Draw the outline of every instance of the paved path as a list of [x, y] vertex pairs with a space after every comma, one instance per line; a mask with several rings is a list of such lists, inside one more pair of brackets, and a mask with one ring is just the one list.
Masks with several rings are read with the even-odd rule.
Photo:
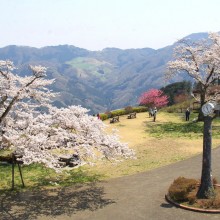
[[[79, 220], [172, 220], [209, 220], [220, 219], [220, 214], [207, 214], [188, 211], [175, 207], [166, 202], [164, 198], [168, 188], [175, 178], [182, 176], [192, 178], [200, 178], [201, 170], [201, 162], [202, 156], [201, 155], [170, 165], [150, 171], [130, 176], [113, 179], [109, 181], [95, 184], [86, 188], [82, 188], [76, 189], [73, 193], [72, 188], [65, 189], [67, 190], [56, 194], [56, 198], [60, 203], [56, 203], [53, 199], [49, 201], [48, 195], [44, 197], [39, 196], [35, 196], [35, 203], [37, 199], [42, 200], [41, 205], [37, 206], [38, 203], [30, 205], [30, 208], [26, 203], [26, 212], [30, 214], [22, 215], [17, 212], [14, 219], [27, 219], [50, 220], [68, 220], [72, 219]], [[213, 151], [213, 176], [217, 178], [220, 182], [220, 147]], [[12, 212], [10, 216], [14, 216]], [[63, 201], [62, 205], [59, 204]]]

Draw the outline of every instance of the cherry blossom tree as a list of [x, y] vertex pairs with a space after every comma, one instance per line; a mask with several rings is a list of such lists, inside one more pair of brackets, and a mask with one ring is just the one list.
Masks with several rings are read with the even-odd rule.
[[168, 101], [168, 97], [165, 95], [164, 95], [162, 91], [157, 89], [150, 89], [149, 91], [142, 93], [139, 99], [139, 104], [141, 105], [145, 105], [149, 107], [162, 107], [167, 105]]
[[[220, 35], [217, 33], [210, 33], [208, 38], [198, 42], [193, 42], [189, 40], [182, 40], [178, 42], [180, 44], [176, 47], [173, 61], [168, 62], [168, 70], [166, 73], [167, 80], [177, 74], [187, 74], [194, 79], [197, 85], [197, 91], [193, 94], [196, 99], [201, 103], [201, 107], [207, 102], [213, 102], [219, 100], [220, 89], [213, 86], [216, 81], [220, 79]], [[208, 115], [204, 115], [200, 109], [198, 120], [204, 120], [203, 145], [203, 152], [202, 169], [201, 182], [197, 196], [199, 198], [207, 198], [213, 195], [214, 190], [211, 175], [211, 141], [212, 121], [215, 117], [215, 114]]]
[[[37, 106], [38, 107], [47, 106], [50, 102], [51, 98], [55, 97], [56, 94], [53, 93], [48, 89], [46, 87], [54, 82], [54, 80], [48, 80], [44, 78], [46, 75], [46, 68], [41, 66], [30, 66], [30, 70], [34, 73], [31, 76], [21, 77], [12, 73], [15, 67], [11, 61], [0, 61], [0, 135], [2, 139], [2, 134], [6, 131], [8, 123], [10, 123], [12, 119], [16, 120], [17, 116], [26, 112], [33, 113]], [[0, 143], [1, 147], [3, 143], [1, 138]]]
[[[220, 76], [220, 37], [218, 33], [210, 33], [208, 39], [197, 42], [193, 42], [189, 40], [185, 39], [178, 41], [178, 45], [175, 49], [174, 54], [174, 60], [169, 62], [168, 61], [168, 65], [167, 71], [165, 75], [168, 80], [178, 74], [186, 74], [194, 79], [197, 85], [197, 90], [192, 94], [196, 100], [200, 102], [201, 107], [208, 101], [212, 101], [216, 99], [220, 92], [219, 90], [216, 90], [216, 93], [210, 95], [210, 90], [213, 86], [213, 84]], [[198, 120], [202, 121], [203, 115], [200, 109]]]
[[40, 163], [59, 171], [59, 152], [64, 151], [71, 152], [79, 156], [83, 164], [100, 159], [104, 157], [116, 161], [122, 158], [130, 158], [135, 156], [134, 151], [128, 148], [127, 144], [121, 143], [116, 133], [108, 134], [105, 131], [105, 126], [103, 122], [95, 117], [88, 115], [88, 110], [79, 106], [71, 106], [59, 109], [51, 105], [51, 99], [57, 96], [46, 87], [55, 81], [45, 79], [46, 73], [46, 68], [39, 66], [29, 66], [33, 76], [20, 77], [12, 73], [15, 68], [11, 61], [0, 61], [0, 73], [1, 81], [0, 88], [0, 124], [1, 128], [0, 143], [0, 148], [5, 149], [11, 149], [12, 151], [22, 155], [21, 159], [25, 164]]

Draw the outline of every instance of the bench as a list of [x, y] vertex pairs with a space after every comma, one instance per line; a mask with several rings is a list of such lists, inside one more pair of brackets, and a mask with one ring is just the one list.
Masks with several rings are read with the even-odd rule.
[[132, 113], [131, 113], [126, 117], [129, 119], [136, 118], [136, 112]]
[[76, 166], [80, 164], [80, 159], [78, 155], [74, 154], [72, 155], [62, 155], [59, 157], [59, 161], [58, 163], [61, 167], [65, 167], [67, 166], [72, 167]]
[[110, 119], [110, 123], [120, 122], [119, 121], [119, 116], [116, 116]]

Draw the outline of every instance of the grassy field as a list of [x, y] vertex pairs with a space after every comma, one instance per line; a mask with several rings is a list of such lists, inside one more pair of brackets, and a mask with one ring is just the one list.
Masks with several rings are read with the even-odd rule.
[[[203, 122], [193, 123], [192, 120], [197, 115], [191, 115], [191, 121], [189, 122], [184, 121], [184, 113], [170, 113], [158, 112], [157, 118], [156, 122], [153, 122], [152, 118], [149, 118], [147, 113], [138, 113], [136, 119], [127, 119], [127, 116], [120, 116], [120, 123], [109, 124], [109, 121], [104, 122], [109, 125], [108, 129], [117, 128], [122, 142], [128, 143], [131, 148], [135, 149], [137, 158], [136, 160], [126, 160], [118, 164], [113, 164], [107, 161], [104, 166], [101, 164], [91, 168], [87, 168], [88, 171], [101, 175], [104, 178], [113, 178], [125, 175], [128, 175], [152, 169], [185, 159], [202, 152], [202, 139], [203, 135], [202, 132]], [[213, 147], [220, 145], [220, 133], [219, 129], [220, 125], [220, 119], [213, 121]]]
[[[23, 167], [23, 172], [25, 183], [28, 188], [37, 188], [48, 187], [65, 186], [77, 183], [89, 182], [128, 175], [149, 170], [185, 159], [202, 152], [202, 129], [203, 123], [193, 123], [192, 120], [197, 115], [191, 115], [191, 121], [189, 122], [184, 121], [184, 115], [177, 113], [170, 113], [158, 112], [156, 122], [153, 122], [152, 118], [149, 118], [147, 113], [138, 113], [136, 119], [127, 119], [127, 116], [120, 116], [120, 122], [118, 123], [110, 124], [108, 119], [104, 122], [108, 125], [107, 130], [110, 131], [114, 128], [118, 129], [119, 135], [122, 142], [128, 143], [129, 147], [133, 148], [136, 152], [137, 159], [133, 160], [129, 159], [116, 164], [106, 160], [98, 162], [95, 166], [84, 166], [78, 169], [68, 170], [62, 174], [57, 174], [53, 171], [45, 168], [39, 165], [34, 165]], [[5, 190], [10, 189], [11, 181], [11, 166], [5, 165], [0, 167], [0, 189]], [[220, 120], [218, 119], [213, 122], [213, 147], [216, 147], [220, 145]], [[16, 172], [16, 187], [20, 186], [20, 181], [17, 169]]]

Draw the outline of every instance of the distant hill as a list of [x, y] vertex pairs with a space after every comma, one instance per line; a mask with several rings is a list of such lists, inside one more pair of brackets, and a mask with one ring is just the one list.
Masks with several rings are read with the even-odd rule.
[[[47, 78], [56, 78], [56, 81], [52, 88], [55, 92], [60, 92], [60, 96], [53, 103], [60, 107], [70, 105], [81, 105], [86, 108], [91, 109], [91, 113], [102, 112], [127, 106], [136, 104], [141, 93], [151, 88], [162, 88], [165, 84], [163, 78], [167, 62], [171, 59], [175, 44], [156, 50], [150, 48], [134, 49], [130, 49], [124, 50], [116, 48], [107, 48], [100, 51], [92, 51], [68, 45], [51, 46], [39, 48], [12, 45], [0, 49], [0, 60], [11, 59], [18, 68], [18, 74], [23, 75], [28, 74], [28, 64], [41, 65], [48, 67]], [[194, 40], [198, 40], [207, 37], [208, 33], [197, 33], [185, 37]], [[172, 80], [172, 82], [181, 81], [186, 78], [180, 77]]]

